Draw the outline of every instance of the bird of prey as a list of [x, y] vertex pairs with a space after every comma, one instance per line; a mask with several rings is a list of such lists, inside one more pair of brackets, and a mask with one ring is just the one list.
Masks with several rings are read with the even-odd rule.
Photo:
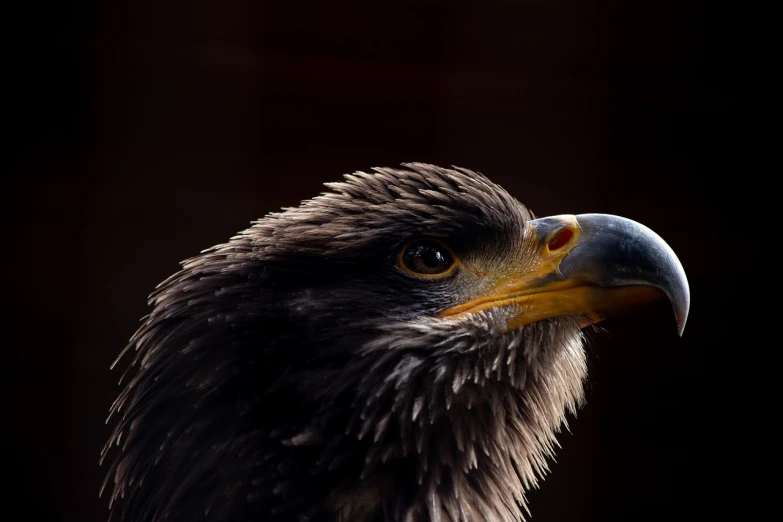
[[586, 365], [583, 328], [632, 307], [661, 298], [670, 300], [681, 334], [689, 308], [689, 290], [683, 268], [670, 247], [650, 229], [626, 218], [602, 214], [564, 215], [537, 219], [505, 190], [471, 170], [416, 163], [351, 174], [300, 206], [265, 216], [234, 237], [184, 262], [182, 269], [161, 283], [149, 298], [151, 310], [123, 352], [131, 361], [109, 419], [116, 425], [101, 459], [110, 456], [107, 480], [113, 519], [123, 522], [259, 522], [510, 522], [527, 517], [525, 492], [544, 476], [565, 416], [582, 405]]

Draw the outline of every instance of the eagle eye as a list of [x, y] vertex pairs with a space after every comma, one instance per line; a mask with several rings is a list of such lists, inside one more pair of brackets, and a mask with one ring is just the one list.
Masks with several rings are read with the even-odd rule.
[[442, 277], [451, 273], [457, 264], [455, 257], [449, 248], [439, 241], [431, 239], [418, 239], [408, 243], [402, 248], [398, 257], [398, 265], [406, 272], [412, 275], [422, 277]]

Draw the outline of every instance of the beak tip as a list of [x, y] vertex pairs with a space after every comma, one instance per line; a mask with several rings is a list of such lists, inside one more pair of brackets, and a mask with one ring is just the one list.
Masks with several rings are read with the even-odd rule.
[[679, 336], [682, 337], [687, 322], [689, 311], [689, 299], [686, 299], [684, 306], [680, 307], [679, 308], [675, 307], [675, 313], [677, 324], [677, 328]]
[[678, 277], [673, 278], [678, 282], [675, 285], [675, 298], [671, 300], [675, 313], [679, 337], [682, 337], [688, 317], [690, 308], [690, 290], [688, 281], [683, 268], [681, 264], [673, 252], [670, 253], [676, 262], [675, 274], [676, 272]]
[[679, 337], [682, 337], [685, 327], [687, 318], [678, 318], [678, 333]]
[[678, 335], [682, 337], [688, 318], [690, 306], [690, 295], [688, 283], [681, 265], [679, 267], [679, 275], [680, 273], [679, 284], [675, 287], [674, 295], [670, 295], [670, 300], [676, 319]]

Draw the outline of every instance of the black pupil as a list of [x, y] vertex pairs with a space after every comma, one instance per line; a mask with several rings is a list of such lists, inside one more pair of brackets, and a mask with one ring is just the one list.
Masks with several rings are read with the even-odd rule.
[[432, 243], [420, 243], [410, 246], [407, 250], [404, 257], [408, 268], [415, 272], [426, 274], [436, 274], [446, 271], [452, 264], [450, 256], [446, 250], [438, 244]]

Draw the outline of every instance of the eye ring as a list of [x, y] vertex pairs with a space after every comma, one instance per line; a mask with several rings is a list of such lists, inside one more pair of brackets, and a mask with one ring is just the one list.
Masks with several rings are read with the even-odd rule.
[[451, 249], [441, 241], [431, 238], [417, 238], [404, 244], [397, 257], [397, 263], [401, 270], [408, 274], [416, 277], [433, 279], [446, 277], [452, 273], [459, 263], [458, 259]]

